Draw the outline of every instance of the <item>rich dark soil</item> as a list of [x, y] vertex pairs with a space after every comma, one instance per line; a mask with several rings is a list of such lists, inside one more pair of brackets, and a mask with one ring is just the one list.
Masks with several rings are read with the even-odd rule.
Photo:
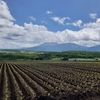
[[100, 100], [100, 63], [37, 63], [25, 64], [5, 63], [1, 63], [0, 66], [0, 100], [6, 100], [4, 99], [11, 100], [54, 100]]

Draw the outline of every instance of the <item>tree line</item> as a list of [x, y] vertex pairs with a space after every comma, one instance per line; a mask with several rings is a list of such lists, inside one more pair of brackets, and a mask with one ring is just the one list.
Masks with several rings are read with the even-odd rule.
[[25, 53], [19, 52], [14, 52], [16, 53], [8, 52], [4, 52], [2, 53], [1, 51], [0, 56], [0, 60], [19, 60], [17, 59], [21, 60], [19, 59], [26, 60], [52, 60], [54, 58], [61, 58], [62, 60], [70, 58], [100, 58], [100, 52], [94, 52], [80, 51], [65, 51], [63, 52], [41, 52], [43, 53], [35, 52], [36, 53], [32, 52], [31, 53], [29, 52], [23, 52]]

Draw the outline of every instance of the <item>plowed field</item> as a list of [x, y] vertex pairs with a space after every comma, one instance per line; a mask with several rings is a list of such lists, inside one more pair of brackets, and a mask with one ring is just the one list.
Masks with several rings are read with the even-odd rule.
[[100, 63], [96, 63], [91, 62], [93, 63], [31, 63], [27, 64], [23, 63], [0, 63], [0, 100], [100, 100]]

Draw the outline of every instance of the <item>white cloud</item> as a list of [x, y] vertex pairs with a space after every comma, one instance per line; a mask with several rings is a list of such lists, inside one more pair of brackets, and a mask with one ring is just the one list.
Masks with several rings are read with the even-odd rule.
[[9, 11], [9, 9], [6, 3], [2, 0], [0, 0], [0, 19], [15, 20], [12, 16]]
[[[9, 14], [4, 14], [4, 12], [0, 12], [0, 48], [12, 48], [29, 47], [33, 46], [46, 42], [53, 42], [64, 43], [68, 43], [68, 42], [80, 44], [85, 46], [89, 46], [96, 45], [100, 44], [100, 18], [98, 18], [95, 22], [85, 23], [82, 28], [82, 21], [80, 20], [77, 21], [72, 25], [80, 27], [81, 25], [81, 29], [78, 31], [73, 31], [68, 29], [62, 30], [64, 31], [53, 32], [49, 31], [45, 26], [41, 25], [35, 25], [31, 23], [24, 23], [24, 26], [19, 26], [21, 25], [14, 24], [12, 20], [14, 20], [14, 19], [10, 13], [9, 8], [8, 10], [7, 4], [3, 1], [5, 3], [0, 2], [0, 7], [5, 4], [6, 7], [3, 8], [2, 11], [7, 11], [8, 13]], [[56, 17], [52, 17], [54, 18], [52, 19], [61, 24], [65, 24], [64, 23], [67, 18], [66, 17], [62, 18]], [[3, 14], [3, 18], [2, 16]]]
[[82, 22], [83, 24], [82, 20], [77, 20], [77, 21], [70, 23], [66, 23], [66, 25], [72, 25], [76, 27], [82, 27]]
[[44, 20], [43, 20], [40, 22], [46, 24], [48, 23]]
[[77, 21], [72, 23], [73, 25], [74, 26], [81, 27], [82, 21], [83, 20], [79, 20]]
[[36, 21], [36, 18], [32, 17], [34, 16], [29, 16], [30, 19]]
[[46, 27], [41, 25], [34, 25], [31, 23], [27, 24], [27, 23], [24, 24], [25, 30], [27, 30], [28, 33], [26, 35], [26, 41], [31, 42], [39, 43], [48, 42], [54, 41], [55, 37], [53, 38], [54, 35], [53, 32], [48, 31]]
[[100, 18], [99, 18], [95, 21], [97, 22], [91, 22], [83, 25], [84, 28], [88, 27], [89, 28], [96, 29], [94, 28], [99, 28], [100, 22]]
[[0, 18], [0, 27], [9, 27], [13, 25], [13, 22], [9, 21], [10, 20]]
[[100, 23], [100, 19], [97, 19], [97, 21], [88, 25], [90, 23], [84, 24], [86, 26], [84, 27], [78, 31], [73, 31], [68, 29], [61, 31], [56, 32], [52, 32], [48, 31], [46, 27], [44, 26], [34, 25], [31, 23], [27, 24], [26, 22], [24, 25], [25, 30], [29, 31], [28, 32], [25, 37], [28, 37], [25, 39], [29, 42], [34, 42], [39, 44], [40, 43], [49, 42], [53, 42], [66, 43], [71, 42], [83, 45], [88, 46], [96, 45], [100, 43], [100, 27], [99, 29]]
[[[17, 47], [21, 47], [34, 46], [34, 44], [40, 44], [46, 42], [53, 42], [66, 43], [71, 42], [87, 46], [96, 45], [100, 43], [100, 27], [99, 29], [100, 23], [97, 22], [99, 21], [95, 22], [96, 26], [99, 26], [97, 27], [92, 27], [88, 26], [88, 24], [82, 29], [78, 31], [74, 31], [70, 30], [67, 29], [63, 31], [53, 32], [48, 31], [46, 27], [44, 26], [37, 25], [33, 25], [32, 23], [27, 24], [26, 22], [23, 27], [18, 25], [13, 25], [10, 27], [3, 28], [5, 27], [0, 28], [0, 31], [2, 31], [0, 36], [0, 40], [2, 40], [2, 42], [0, 42], [0, 46], [3, 46], [3, 42], [4, 44], [6, 43], [7, 45], [5, 46], [10, 48], [12, 44], [12, 47], [16, 48]], [[92, 23], [91, 23], [91, 26], [95, 25]]]
[[63, 24], [64, 26], [64, 23], [67, 18], [68, 17], [59, 18], [61, 17], [51, 17], [51, 19], [55, 20], [53, 21], [60, 23], [58, 24]]
[[89, 16], [93, 19], [97, 19], [97, 13], [90, 13]]
[[71, 20], [69, 17], [66, 17], [66, 19]]
[[46, 14], [52, 14], [52, 11], [47, 11]]

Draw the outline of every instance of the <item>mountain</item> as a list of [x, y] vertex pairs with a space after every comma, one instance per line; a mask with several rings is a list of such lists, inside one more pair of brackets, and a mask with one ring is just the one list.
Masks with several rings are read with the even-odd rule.
[[86, 50], [89, 51], [100, 51], [100, 45], [97, 45], [95, 46], [90, 47]]
[[25, 50], [39, 51], [58, 51], [56, 52], [67, 51], [71, 50], [76, 51], [74, 50], [79, 51], [83, 51], [88, 49], [88, 47], [78, 45], [74, 43], [65, 43], [59, 44], [54, 42], [48, 43], [48, 42], [35, 47], [26, 48]]

